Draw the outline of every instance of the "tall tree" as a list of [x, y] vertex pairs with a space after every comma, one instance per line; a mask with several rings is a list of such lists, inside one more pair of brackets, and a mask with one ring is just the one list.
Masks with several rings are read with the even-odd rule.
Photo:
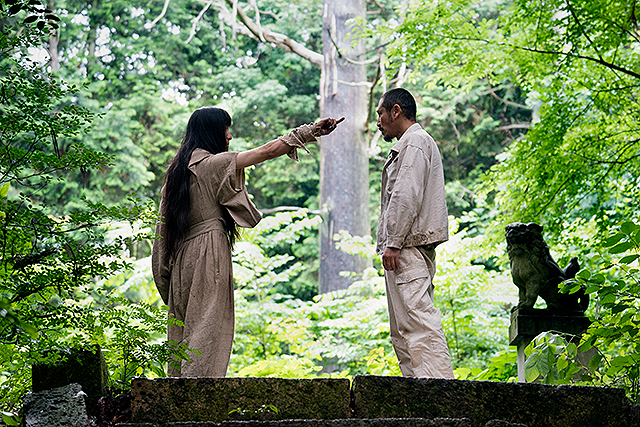
[[328, 117], [347, 117], [345, 125], [338, 128], [335, 133], [321, 139], [320, 203], [323, 220], [320, 230], [320, 276], [319, 289], [321, 293], [347, 288], [353, 280], [339, 274], [344, 271], [362, 272], [369, 264], [366, 259], [348, 254], [336, 248], [333, 236], [344, 229], [357, 237], [369, 235], [369, 187], [367, 145], [364, 138], [364, 132], [367, 127], [368, 97], [368, 84], [365, 66], [365, 47], [362, 39], [352, 45], [350, 38], [351, 30], [348, 25], [349, 20], [366, 15], [364, 0], [323, 0], [323, 59], [320, 92], [321, 114]]

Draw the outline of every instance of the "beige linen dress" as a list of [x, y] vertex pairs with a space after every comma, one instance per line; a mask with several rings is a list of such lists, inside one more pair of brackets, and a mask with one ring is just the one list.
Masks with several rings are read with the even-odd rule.
[[[161, 237], [154, 242], [152, 258], [152, 267], [154, 279], [163, 301], [169, 306], [169, 315], [184, 323], [184, 327], [175, 326], [168, 329], [168, 339], [200, 351], [200, 355], [192, 354], [190, 362], [181, 361], [179, 370], [169, 366], [169, 375], [185, 377], [224, 377], [228, 368], [234, 334], [234, 304], [231, 247], [224, 229], [222, 212], [225, 208], [240, 227], [254, 227], [261, 219], [260, 214], [249, 198], [244, 182], [244, 170], [236, 170], [237, 152], [225, 152], [214, 155], [202, 149], [195, 149], [188, 165], [191, 173], [190, 190], [191, 207], [188, 217], [189, 229], [183, 245], [170, 263], [166, 262], [164, 241]], [[164, 236], [164, 224], [162, 220], [157, 223], [156, 234]]]

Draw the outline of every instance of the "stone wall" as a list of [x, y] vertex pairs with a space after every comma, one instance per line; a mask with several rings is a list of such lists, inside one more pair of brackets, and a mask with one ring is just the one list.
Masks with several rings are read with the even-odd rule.
[[348, 379], [313, 379], [245, 378], [163, 378], [154, 380], [142, 379], [135, 379], [132, 384], [132, 422], [190, 421], [211, 421], [218, 422], [228, 419], [271, 419], [275, 420], [290, 419], [341, 419], [350, 417], [350, 388]]
[[158, 426], [163, 425], [198, 426], [222, 424], [229, 427], [241, 425], [296, 427], [303, 425], [322, 427], [373, 426], [381, 419], [384, 426], [409, 427], [436, 426], [467, 427], [506, 426], [537, 427], [640, 427], [637, 406], [631, 405], [622, 389], [595, 387], [561, 386], [530, 384], [372, 376], [355, 376], [351, 385], [347, 379], [327, 379], [299, 380], [272, 378], [190, 378], [134, 379], [132, 390], [132, 423], [126, 426]]

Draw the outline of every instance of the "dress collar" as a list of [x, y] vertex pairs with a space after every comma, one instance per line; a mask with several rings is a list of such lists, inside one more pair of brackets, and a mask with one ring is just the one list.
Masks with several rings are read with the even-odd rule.
[[192, 153], [188, 166], [190, 167], [196, 164], [201, 161], [205, 158], [212, 155], [211, 154], [211, 153], [205, 150], [198, 148], [196, 148]]

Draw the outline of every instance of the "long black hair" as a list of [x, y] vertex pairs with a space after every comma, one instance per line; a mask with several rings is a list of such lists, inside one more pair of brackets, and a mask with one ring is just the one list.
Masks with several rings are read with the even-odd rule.
[[[164, 217], [165, 227], [165, 242], [168, 259], [176, 254], [184, 240], [188, 229], [187, 219], [191, 203], [189, 194], [190, 184], [190, 173], [188, 167], [193, 151], [197, 148], [203, 149], [213, 154], [217, 154], [228, 150], [225, 134], [226, 129], [231, 125], [231, 117], [225, 110], [214, 107], [203, 107], [196, 110], [189, 119], [184, 137], [180, 146], [166, 173], [163, 197], [163, 208], [160, 213]], [[224, 226], [232, 246], [239, 235], [236, 224], [225, 208], [223, 211]]]

